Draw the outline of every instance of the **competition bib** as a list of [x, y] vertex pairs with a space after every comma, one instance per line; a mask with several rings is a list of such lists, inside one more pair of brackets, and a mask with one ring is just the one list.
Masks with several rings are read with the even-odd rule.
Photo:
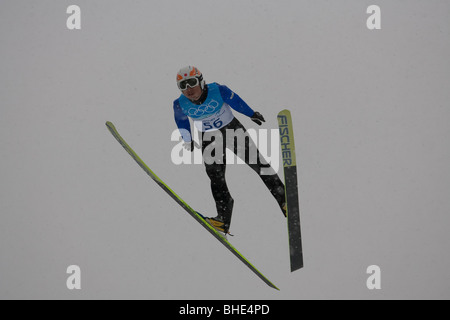
[[194, 123], [197, 129], [203, 132], [216, 130], [220, 129], [228, 124], [233, 120], [234, 116], [232, 113], [231, 108], [228, 104], [224, 103], [219, 112], [201, 120], [195, 120]]
[[228, 124], [233, 120], [234, 116], [229, 105], [224, 102], [221, 96], [218, 84], [216, 83], [208, 84], [208, 95], [205, 101], [200, 106], [193, 103], [182, 94], [179, 99], [180, 106], [183, 111], [188, 117], [192, 118], [197, 129], [203, 132], [217, 130]]

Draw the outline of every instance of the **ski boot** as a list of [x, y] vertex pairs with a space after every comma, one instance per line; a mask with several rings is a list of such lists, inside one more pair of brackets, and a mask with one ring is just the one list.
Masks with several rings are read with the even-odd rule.
[[218, 217], [206, 218], [204, 219], [213, 227], [218, 231], [223, 233], [226, 234], [230, 234], [229, 231], [229, 223], [225, 223], [221, 218], [222, 217], [216, 216]]
[[286, 216], [287, 218], [287, 206], [286, 202], [285, 202], [281, 204], [280, 207], [285, 218]]

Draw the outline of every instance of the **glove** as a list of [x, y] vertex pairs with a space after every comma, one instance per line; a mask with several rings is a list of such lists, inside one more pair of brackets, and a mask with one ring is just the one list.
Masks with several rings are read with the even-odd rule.
[[251, 120], [255, 122], [256, 124], [261, 125], [263, 124], [261, 123], [266, 121], [265, 120], [263, 116], [258, 112], [254, 112], [253, 117], [252, 115]]
[[189, 142], [185, 142], [184, 141], [183, 146], [187, 151], [193, 151], [194, 149], [194, 147], [199, 149], [201, 148], [199, 144], [193, 140]]
[[189, 141], [191, 142], [184, 142], [183, 145], [184, 149], [186, 149], [188, 151], [192, 151], [194, 148], [194, 141]]

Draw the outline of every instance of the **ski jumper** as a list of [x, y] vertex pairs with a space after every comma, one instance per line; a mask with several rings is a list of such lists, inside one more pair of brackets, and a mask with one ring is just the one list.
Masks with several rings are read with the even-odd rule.
[[[257, 173], [277, 201], [281, 208], [284, 204], [285, 200], [284, 185], [278, 176], [262, 157], [253, 141], [248, 135], [245, 128], [232, 113], [231, 109], [250, 117], [254, 114], [253, 110], [235, 93], [226, 86], [213, 83], [206, 86], [207, 94], [203, 101], [196, 103], [191, 101], [182, 94], [173, 104], [175, 121], [185, 142], [192, 142], [189, 118], [193, 119], [196, 128], [201, 131], [202, 143], [202, 152], [207, 174], [210, 179], [212, 192], [215, 202], [219, 219], [229, 226], [231, 219], [234, 201], [230, 193], [225, 179], [226, 163], [226, 147], [231, 150]], [[222, 137], [221, 147], [215, 147], [217, 137]], [[242, 140], [238, 138], [237, 131], [244, 133], [246, 137]], [[263, 169], [272, 170], [272, 174], [263, 174]], [[251, 158], [251, 152], [256, 153], [256, 157]]]

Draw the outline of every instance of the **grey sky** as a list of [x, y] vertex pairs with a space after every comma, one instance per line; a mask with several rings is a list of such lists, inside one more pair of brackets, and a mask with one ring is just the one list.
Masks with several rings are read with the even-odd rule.
[[[450, 3], [443, 1], [265, 1], [211, 1], [201, 0], [179, 1], [22, 1], [2, 0], [0, 7], [0, 277], [0, 298], [31, 298], [268, 299], [360, 298], [365, 299], [450, 298], [449, 257], [450, 121]], [[206, 215], [216, 214], [208, 179], [202, 165], [176, 166], [169, 159], [174, 143], [169, 139], [175, 127], [171, 102], [180, 94], [174, 81], [177, 70], [191, 63], [202, 71], [207, 82], [226, 84], [267, 119], [263, 129], [277, 128], [276, 113], [289, 107], [294, 119], [299, 181], [305, 268], [290, 275], [286, 226], [277, 206], [257, 176], [247, 166], [229, 166], [226, 177], [235, 202], [231, 242], [282, 291], [271, 290], [198, 225], [139, 168], [110, 135], [103, 123], [111, 120], [144, 161], [190, 205]], [[82, 30], [70, 31], [66, 28], [66, 8], [73, 3], [81, 7]], [[366, 26], [366, 8], [373, 3], [381, 7], [382, 30], [369, 31]], [[381, 268], [382, 290], [369, 291], [366, 286], [366, 267], [376, 264]], [[82, 269], [82, 290], [68, 291], [66, 267], [75, 264]], [[236, 115], [247, 128], [257, 127], [246, 116]]]

